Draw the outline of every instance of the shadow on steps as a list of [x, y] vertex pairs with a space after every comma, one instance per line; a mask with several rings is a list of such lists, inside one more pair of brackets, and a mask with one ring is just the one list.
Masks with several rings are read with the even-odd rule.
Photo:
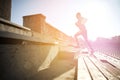
[[[61, 57], [61, 54], [64, 54], [63, 52], [59, 54], [53, 61], [49, 67], [49, 68], [39, 71], [39, 72], [28, 79], [29, 80], [74, 80], [75, 70], [76, 61], [69, 55], [68, 56], [69, 58], [65, 58], [65, 55], [67, 57], [67, 54], [70, 54], [68, 53], [63, 56], [63, 55]], [[63, 75], [62, 76], [62, 77], [59, 76]]]

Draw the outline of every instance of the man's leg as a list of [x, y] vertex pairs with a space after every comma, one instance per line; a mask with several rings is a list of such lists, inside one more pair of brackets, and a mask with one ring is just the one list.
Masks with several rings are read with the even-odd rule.
[[90, 49], [91, 54], [95, 53], [94, 52], [94, 51], [91, 45], [88, 40], [85, 40], [87, 44]]
[[74, 36], [75, 40], [77, 44], [76, 48], [77, 47], [80, 47], [79, 40], [78, 41], [78, 36], [81, 35], [81, 32], [77, 32]]
[[86, 33], [84, 34], [83, 35], [84, 39], [87, 44], [87, 45], [89, 48], [92, 55], [94, 53], [94, 51], [91, 45], [88, 40], [87, 33]]

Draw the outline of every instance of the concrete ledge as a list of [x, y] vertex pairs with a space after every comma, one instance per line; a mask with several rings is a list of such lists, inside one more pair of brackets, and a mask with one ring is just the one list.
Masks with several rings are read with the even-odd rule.
[[28, 28], [23, 26], [18, 25], [6, 20], [0, 18], [0, 37], [13, 38], [17, 39], [30, 40], [39, 42], [48, 43], [56, 43], [56, 40], [52, 37], [45, 34], [42, 34], [38, 32], [32, 31], [30, 31], [32, 30]]
[[59, 53], [57, 53], [59, 49], [58, 46], [50, 44], [37, 44], [31, 43], [33, 44], [0, 44], [0, 67], [1, 79], [4, 80], [25, 80], [33, 75], [37, 73], [40, 66], [43, 65], [42, 67], [46, 68], [46, 66], [47, 68], [56, 56]]
[[31, 30], [31, 29], [17, 24], [11, 22], [2, 18], [0, 18], [0, 23], [11, 26], [11, 27], [20, 28], [18, 29], [29, 30], [27, 31]]
[[[46, 40], [41, 37], [37, 38], [39, 37], [31, 37], [17, 34], [9, 32], [0, 31], [0, 37], [3, 38], [8, 38], [5, 40], [8, 41], [6, 40], [10, 38], [10, 39], [14, 39], [25, 40], [29, 41], [41, 43], [54, 44], [55, 44], [55, 41], [46, 41], [49, 40], [49, 39]], [[44, 39], [45, 41], [43, 41]], [[43, 39], [43, 40], [42, 41], [42, 39]], [[1, 40], [1, 42], [2, 42], [2, 41]]]

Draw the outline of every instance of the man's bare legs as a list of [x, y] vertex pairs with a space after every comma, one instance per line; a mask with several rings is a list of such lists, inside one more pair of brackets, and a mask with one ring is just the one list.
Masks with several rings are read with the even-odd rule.
[[81, 33], [82, 32], [77, 32], [74, 37], [77, 44], [77, 46], [75, 47], [79, 48], [80, 46], [78, 38], [79, 35], [80, 37]]
[[94, 51], [91, 45], [87, 39], [85, 39], [85, 43], [86, 42], [88, 47], [90, 50], [90, 51], [91, 56], [94, 52]]
[[76, 40], [77, 46], [75, 47], [79, 48], [80, 46], [78, 38], [78, 36], [82, 35], [82, 37], [83, 37], [85, 42], [86, 42], [87, 45], [89, 50], [90, 50], [90, 52], [91, 56], [94, 52], [94, 51], [91, 45], [88, 40], [87, 35], [87, 33], [81, 34], [81, 32], [77, 32], [74, 37], [75, 37], [75, 42]]

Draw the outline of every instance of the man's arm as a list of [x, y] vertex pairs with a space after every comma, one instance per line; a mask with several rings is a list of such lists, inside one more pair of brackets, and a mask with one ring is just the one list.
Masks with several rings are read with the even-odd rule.
[[79, 32], [76, 33], [74, 37], [76, 38], [80, 35], [82, 34], [80, 30]]

